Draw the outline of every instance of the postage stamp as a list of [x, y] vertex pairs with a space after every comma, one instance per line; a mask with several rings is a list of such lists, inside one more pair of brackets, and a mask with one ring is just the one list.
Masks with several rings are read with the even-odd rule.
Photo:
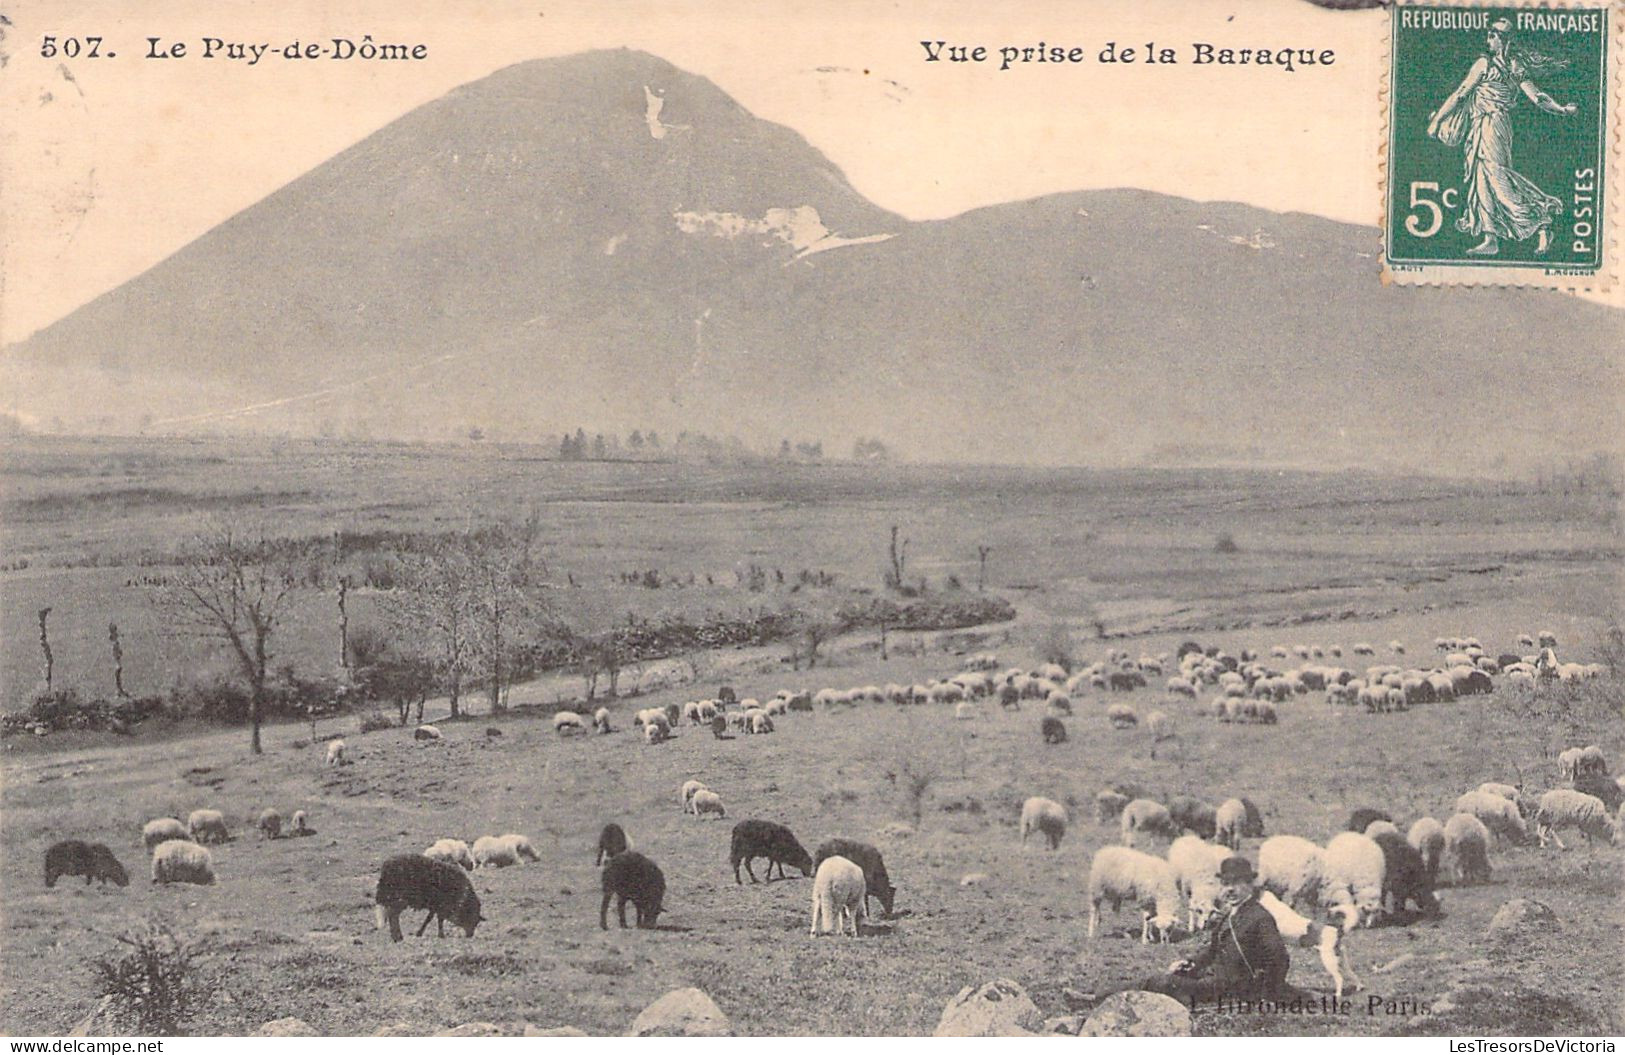
[[1609, 202], [1610, 160], [1615, 144], [1613, 13], [1605, 3], [1556, 7], [1402, 4], [1392, 8], [1385, 194], [1385, 278], [1397, 283], [1530, 285], [1560, 288], [1608, 288], [1617, 271]]

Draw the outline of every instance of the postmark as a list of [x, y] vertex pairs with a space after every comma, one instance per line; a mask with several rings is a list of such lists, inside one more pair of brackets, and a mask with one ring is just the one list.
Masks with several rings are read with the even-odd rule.
[[1550, 7], [1400, 4], [1391, 11], [1384, 200], [1385, 280], [1403, 284], [1489, 284], [1608, 289], [1619, 271], [1611, 202], [1617, 146], [1616, 10], [1602, 3]]

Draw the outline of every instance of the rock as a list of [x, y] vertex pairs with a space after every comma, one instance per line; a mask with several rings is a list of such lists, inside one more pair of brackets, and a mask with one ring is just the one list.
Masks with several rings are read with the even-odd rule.
[[396, 1022], [381, 1026], [372, 1036], [379, 1037], [418, 1036], [423, 1032], [406, 1022]]
[[628, 1036], [734, 1036], [733, 1030], [727, 1017], [707, 995], [699, 989], [691, 987], [668, 992], [641, 1012], [634, 1021]]
[[987, 873], [977, 872], [964, 875], [959, 881], [959, 885], [963, 887], [971, 887], [983, 885], [990, 881], [990, 877]]
[[1043, 1015], [1022, 987], [1010, 979], [998, 979], [976, 987], [964, 987], [946, 1006], [932, 1035], [941, 1037], [1031, 1036], [1043, 1026]]
[[432, 1035], [440, 1037], [495, 1037], [504, 1035], [502, 1029], [494, 1023], [486, 1022], [470, 1022], [445, 1030], [439, 1031]]
[[1506, 903], [1496, 912], [1487, 929], [1487, 936], [1494, 940], [1503, 941], [1511, 940], [1531, 934], [1549, 932], [1561, 929], [1561, 925], [1555, 913], [1543, 903], [1531, 899], [1517, 898]]
[[548, 1028], [539, 1028], [526, 1022], [521, 1035], [527, 1037], [585, 1037], [590, 1035], [574, 1026], [567, 1026]]
[[269, 1037], [315, 1036], [319, 1034], [304, 1021], [295, 1017], [286, 1017], [264, 1023], [256, 1032], [256, 1036]]
[[1056, 1035], [1077, 1036], [1083, 1024], [1082, 1016], [1075, 1014], [1068, 1014], [1053, 1017], [1046, 1019], [1040, 1032], [1046, 1035]]
[[1126, 991], [1107, 996], [1089, 1015], [1080, 1032], [1079, 1036], [1156, 1037], [1191, 1036], [1191, 1015], [1183, 1004], [1169, 996], [1145, 991]]

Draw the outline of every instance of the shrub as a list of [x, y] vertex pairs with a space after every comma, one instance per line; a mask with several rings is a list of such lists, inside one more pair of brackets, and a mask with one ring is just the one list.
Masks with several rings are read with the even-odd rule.
[[48, 732], [75, 729], [104, 730], [127, 732], [129, 727], [166, 710], [166, 702], [160, 697], [123, 698], [111, 701], [101, 698], [84, 698], [73, 687], [36, 696], [25, 711], [8, 713], [0, 718], [0, 733], [11, 735], [27, 731], [41, 730]]
[[145, 1035], [160, 1036], [180, 1034], [197, 1009], [207, 1001], [214, 988], [199, 966], [200, 942], [183, 942], [167, 924], [150, 919], [142, 929], [117, 936], [117, 940], [130, 949], [120, 956], [116, 949], [91, 962], [101, 995], [111, 998], [111, 1010]]
[[376, 710], [362, 716], [359, 727], [359, 732], [363, 734], [392, 728], [396, 725], [380, 710]]
[[1215, 544], [1215, 552], [1222, 554], [1232, 554], [1240, 552], [1240, 547], [1230, 532], [1223, 532], [1217, 538]]

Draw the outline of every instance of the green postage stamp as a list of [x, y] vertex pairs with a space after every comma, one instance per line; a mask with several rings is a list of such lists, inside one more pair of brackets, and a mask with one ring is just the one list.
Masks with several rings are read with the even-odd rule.
[[1611, 202], [1617, 150], [1616, 14], [1607, 3], [1537, 6], [1401, 3], [1391, 11], [1385, 204], [1385, 280], [1399, 283], [1496, 284], [1608, 289], [1618, 268]]

